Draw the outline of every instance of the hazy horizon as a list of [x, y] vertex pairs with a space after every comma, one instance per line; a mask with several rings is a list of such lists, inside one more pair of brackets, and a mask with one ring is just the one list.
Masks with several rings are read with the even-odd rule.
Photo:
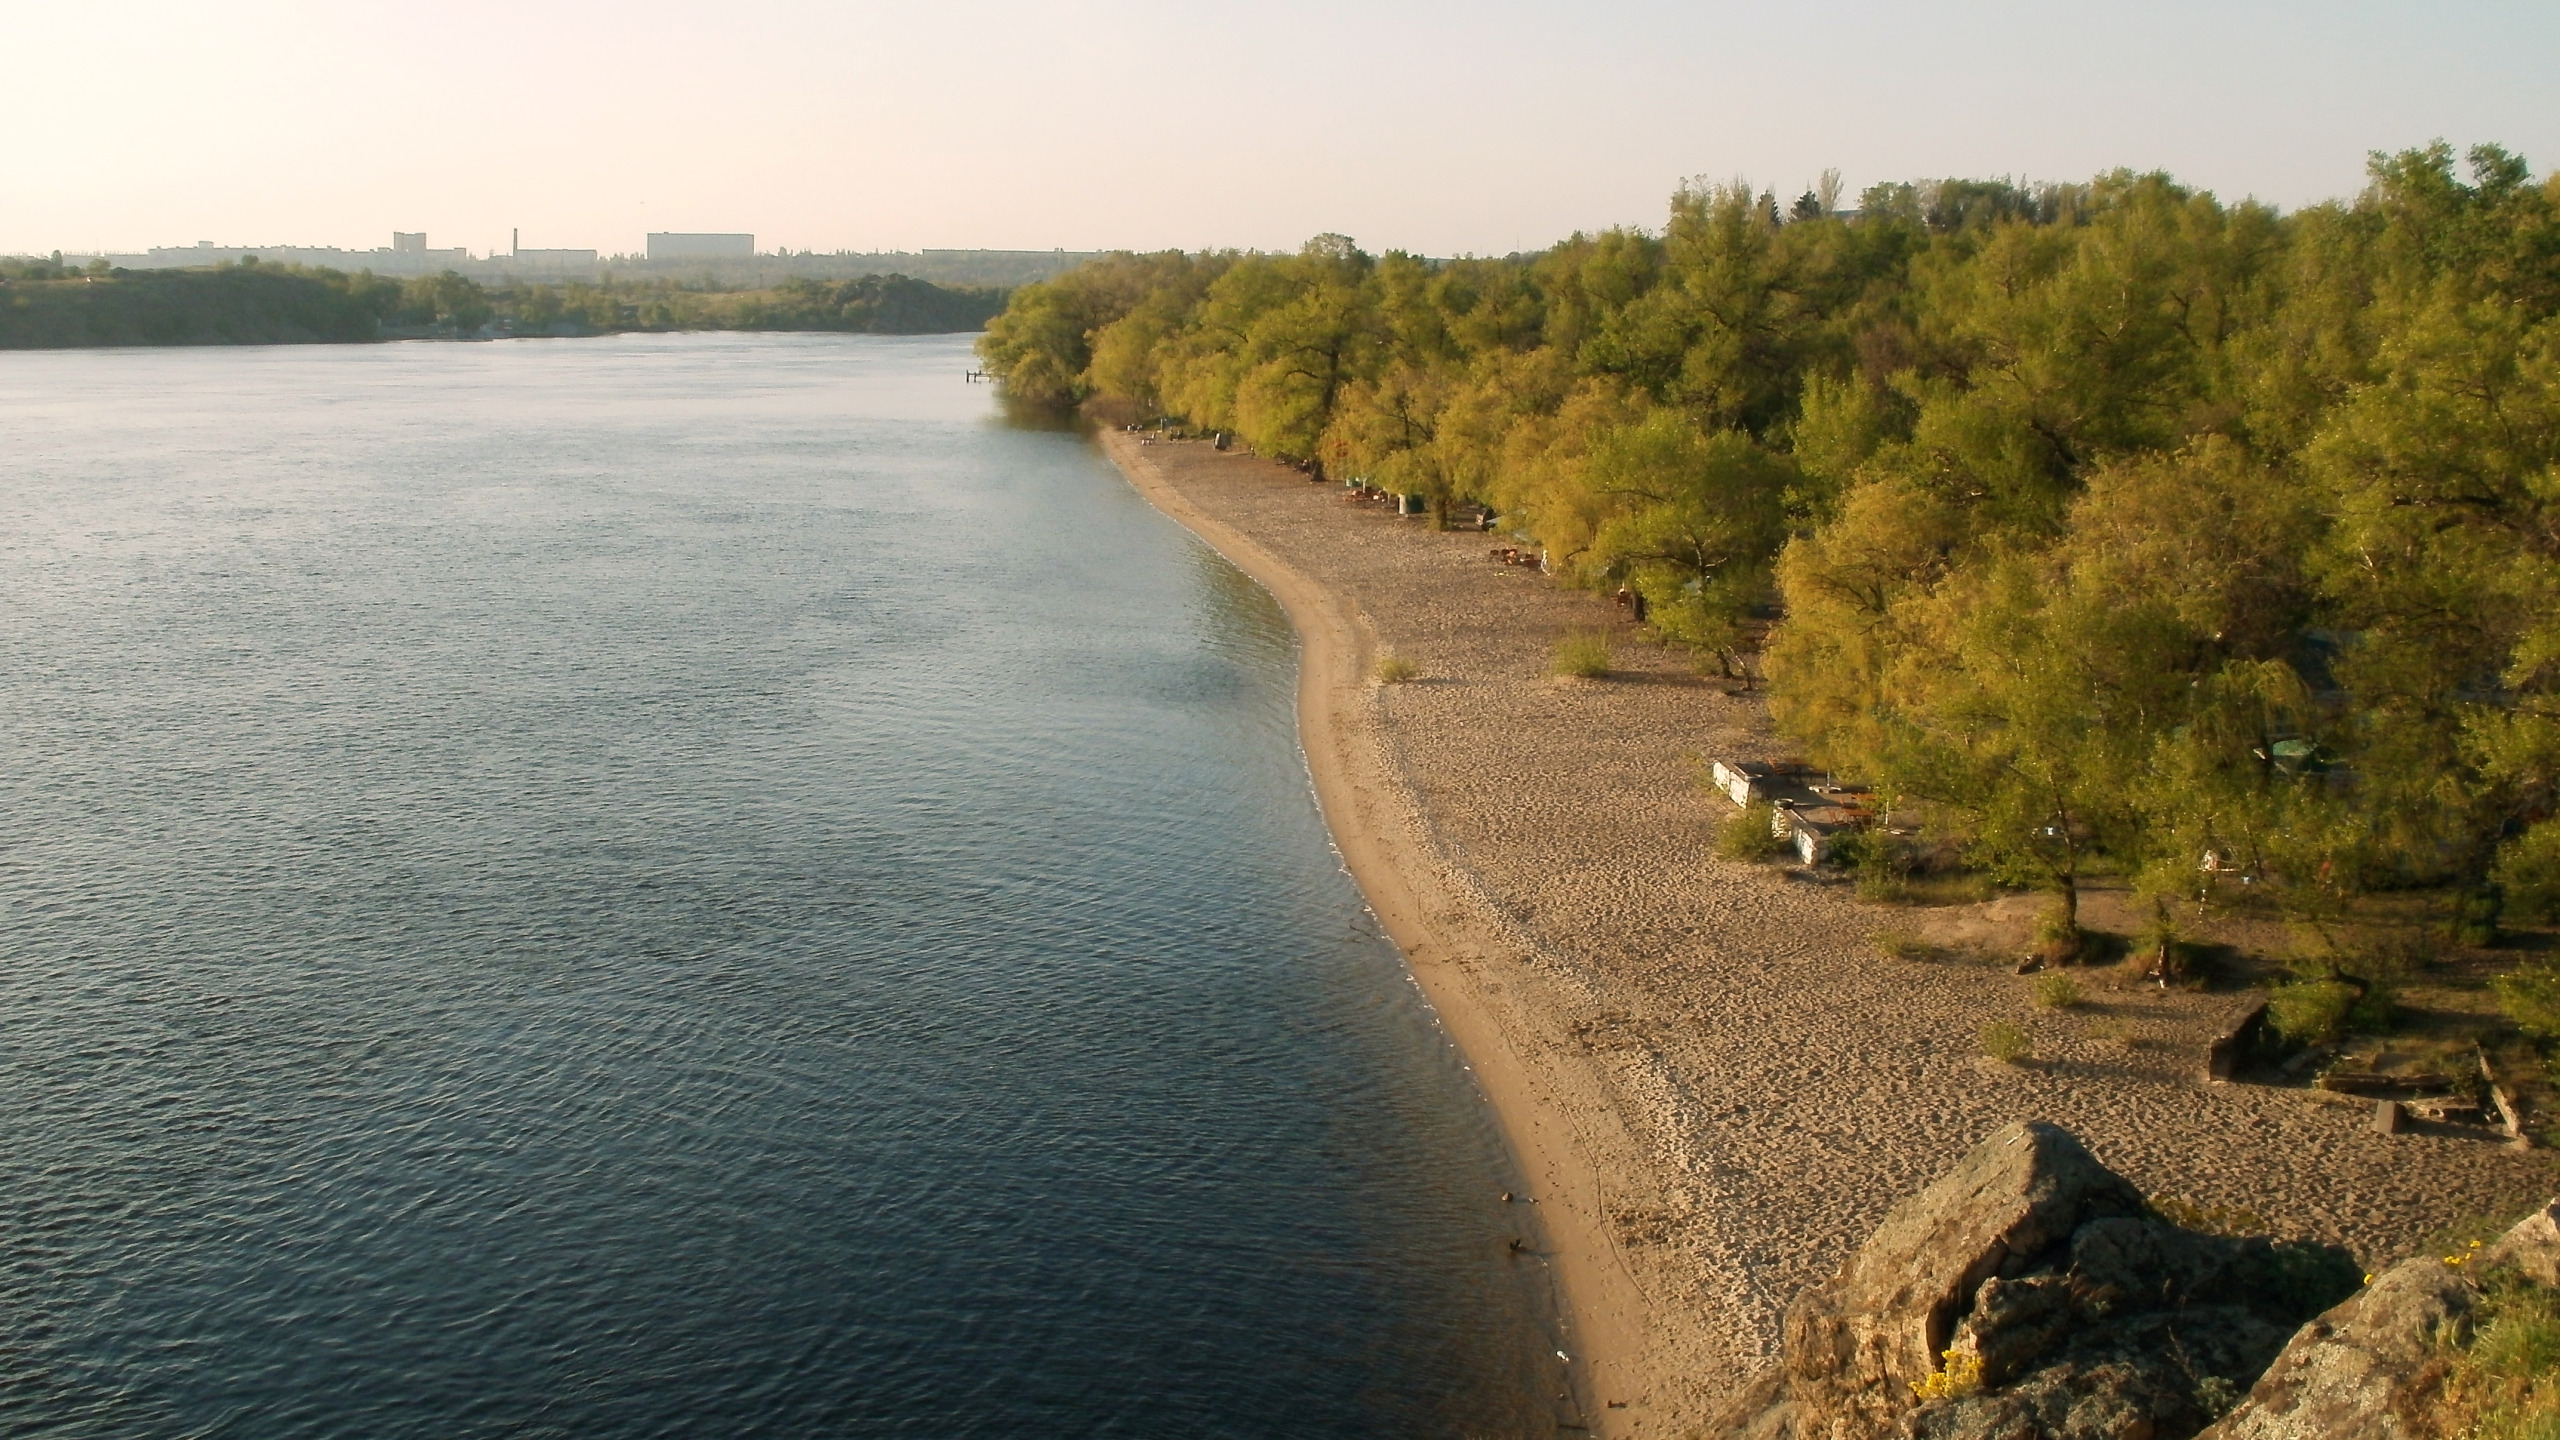
[[1507, 253], [1612, 224], [1654, 225], [1684, 177], [1745, 178], [1790, 197], [1836, 166], [1850, 186], [1949, 174], [2077, 180], [2120, 164], [2291, 207], [2355, 193], [2367, 153], [2446, 141], [2506, 144], [2547, 173], [2560, 142], [2560, 11], [2545, 5], [2265, 4], [2240, 15], [2184, 0], [2140, 9], [1967, 0], [1922, 9], [1851, 0], [1796, 7], [1406, 3], [1175, 7], [1160, 0], [1013, 0], [969, 9], [786, 1], [741, 14], [662, 5], [553, 4], [531, 11], [471, 1], [393, 17], [301, 2], [206, 10], [147, 2], [104, 24], [58, 8], [13, 21], [19, 54], [47, 57], [0, 96], [0, 119], [45, 143], [22, 147], [0, 222], [0, 252], [125, 252], [190, 243], [382, 247], [396, 228], [481, 254], [509, 246], [637, 252], [647, 231], [749, 231], [768, 250], [1290, 248], [1319, 231], [1428, 254]]

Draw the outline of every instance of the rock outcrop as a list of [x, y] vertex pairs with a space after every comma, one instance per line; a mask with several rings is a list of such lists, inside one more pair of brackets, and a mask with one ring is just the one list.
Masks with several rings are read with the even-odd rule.
[[1786, 1315], [1781, 1363], [1725, 1415], [1717, 1434], [1792, 1440], [2184, 1440], [2227, 1411], [2305, 1320], [2356, 1286], [2354, 1261], [2338, 1250], [2190, 1232], [2153, 1215], [2140, 1194], [2059, 1127], [2027, 1122], [1987, 1139], [1951, 1173], [1896, 1209], [1835, 1277], [1799, 1298]]
[[2204, 1433], [2207, 1440], [2402, 1440], [2431, 1433], [2422, 1420], [2445, 1376], [2442, 1342], [2461, 1335], [2487, 1275], [2508, 1268], [2541, 1285], [2560, 1285], [2560, 1200], [2516, 1224], [2500, 1241], [2452, 1264], [2433, 1256], [2404, 1261], [2376, 1278], [2364, 1290], [2305, 1325], [2272, 1363], [2239, 1409]]
[[2539, 1285], [2560, 1288], [2560, 1200], [2554, 1200], [2516, 1224], [2504, 1237], [2484, 1251], [2473, 1264], [2483, 1271], [2511, 1267]]
[[2431, 1396], [2442, 1367], [2436, 1364], [2438, 1336], [2452, 1333], [2477, 1293], [2457, 1270], [2432, 1257], [2394, 1266], [2358, 1294], [2315, 1319], [2295, 1335], [2251, 1391], [2244, 1405], [2204, 1433], [2215, 1440], [2393, 1440], [2422, 1433], [2411, 1422]]

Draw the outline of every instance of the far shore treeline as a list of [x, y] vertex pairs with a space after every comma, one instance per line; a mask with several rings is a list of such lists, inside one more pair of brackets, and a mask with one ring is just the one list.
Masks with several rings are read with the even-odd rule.
[[1777, 725], [1806, 755], [1926, 822], [1902, 856], [1935, 848], [2059, 898], [2049, 935], [2075, 940], [2077, 882], [2100, 869], [2132, 877], [2168, 928], [2171, 899], [2248, 892], [2315, 930], [2366, 896], [2420, 896], [2457, 935], [2560, 911], [2560, 190], [2503, 149], [2435, 147], [2375, 158], [2361, 196], [2286, 214], [2124, 170], [2064, 186], [1975, 181], [1880, 185], [1843, 210], [1836, 179], [1792, 202], [1737, 182], [1681, 189], [1663, 229], [1578, 235], [1536, 256], [1432, 261], [1321, 236], [1295, 254], [1120, 254], [1016, 292], [979, 347], [1013, 395], [1124, 421], [1168, 417], [1395, 491], [1489, 506], [1572, 583], [1639, 591], [1656, 632], [1729, 674], [1766, 678]]
[[631, 331], [744, 330], [917, 334], [975, 331], [1003, 308], [1007, 292], [993, 288], [945, 287], [895, 274], [843, 280], [792, 279], [766, 289], [728, 290], [667, 280], [611, 280], [595, 283], [485, 285], [452, 272], [407, 280], [251, 261], [202, 269], [148, 270], [69, 269], [48, 260], [0, 262], [0, 348], [360, 342], [397, 338], [581, 335]]

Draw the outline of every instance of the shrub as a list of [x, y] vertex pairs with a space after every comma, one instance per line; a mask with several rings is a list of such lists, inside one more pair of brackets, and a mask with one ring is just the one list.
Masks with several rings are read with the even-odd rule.
[[2331, 1043], [2342, 1037], [2358, 997], [2355, 987], [2335, 979], [2298, 981], [2277, 986], [2268, 993], [2268, 1022], [2281, 1038], [2300, 1047]]
[[2524, 918], [2560, 922], [2560, 818], [2544, 820], [2506, 847], [2494, 874], [2508, 905]]
[[2470, 946], [2485, 947], [2496, 943], [2504, 910], [2503, 896], [2495, 888], [2462, 896], [2456, 901], [2450, 925], [2450, 934], [2457, 943]]
[[2198, 1381], [2194, 1392], [2196, 1405], [2209, 1419], [2218, 1420], [2233, 1410], [2246, 1395], [2241, 1386], [2224, 1376], [2207, 1375]]
[[1880, 826], [1867, 826], [1835, 837], [1829, 849], [1832, 862], [1856, 873], [1856, 892], [1860, 900], [1880, 904], [1907, 904], [1913, 899], [1908, 881], [1913, 869], [1913, 856], [1901, 839]]
[[1611, 646], [1605, 632], [1579, 631], [1567, 635], [1557, 642], [1552, 655], [1551, 667], [1554, 674], [1561, 677], [1595, 679], [1607, 676], [1612, 668]]
[[1890, 835], [1878, 828], [1870, 826], [1836, 834], [1830, 841], [1827, 852], [1833, 864], [1866, 875], [1888, 875], [1896, 873]]
[[1773, 833], [1774, 807], [1766, 802], [1754, 802], [1744, 807], [1724, 825], [1718, 835], [1716, 852], [1724, 858], [1743, 861], [1764, 861], [1788, 853], [1788, 844]]
[[2072, 1008], [2080, 1003], [2081, 995], [2075, 982], [2068, 975], [2052, 972], [2046, 972], [2037, 976], [2033, 986], [2035, 1002], [2043, 1008], [2060, 1010]]
[[2560, 965], [2548, 960], [2536, 960], [2492, 981], [2502, 1009], [2518, 1028], [2540, 1040], [2560, 1039]]
[[2390, 1031], [2399, 1018], [2400, 1008], [2397, 1003], [2397, 987], [2377, 981], [2349, 1009], [2346, 1028], [2356, 1033], [2379, 1034]]
[[1979, 1040], [1982, 1051], [1988, 1057], [2001, 1063], [2016, 1065], [2032, 1056], [2032, 1040], [2024, 1027], [2010, 1021], [1994, 1021], [1984, 1025], [1980, 1031]]
[[1417, 679], [1421, 671], [1415, 662], [1399, 654], [1390, 651], [1381, 654], [1374, 663], [1373, 672], [1376, 679], [1383, 684], [1401, 684]]

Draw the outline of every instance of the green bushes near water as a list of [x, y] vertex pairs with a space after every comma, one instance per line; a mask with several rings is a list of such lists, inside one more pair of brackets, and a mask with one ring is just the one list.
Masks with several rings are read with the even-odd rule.
[[490, 287], [451, 271], [407, 280], [244, 261], [208, 269], [76, 272], [41, 263], [0, 267], [0, 349], [96, 346], [363, 342], [396, 335], [565, 334], [712, 329], [914, 334], [977, 330], [1004, 305], [1002, 291], [942, 287], [896, 275], [838, 281], [796, 279], [765, 291], [692, 290], [668, 281]]
[[0, 348], [18, 349], [99, 346], [353, 342], [376, 339], [383, 315], [398, 304], [400, 284], [376, 277], [243, 264], [211, 270], [87, 273], [0, 281]]

